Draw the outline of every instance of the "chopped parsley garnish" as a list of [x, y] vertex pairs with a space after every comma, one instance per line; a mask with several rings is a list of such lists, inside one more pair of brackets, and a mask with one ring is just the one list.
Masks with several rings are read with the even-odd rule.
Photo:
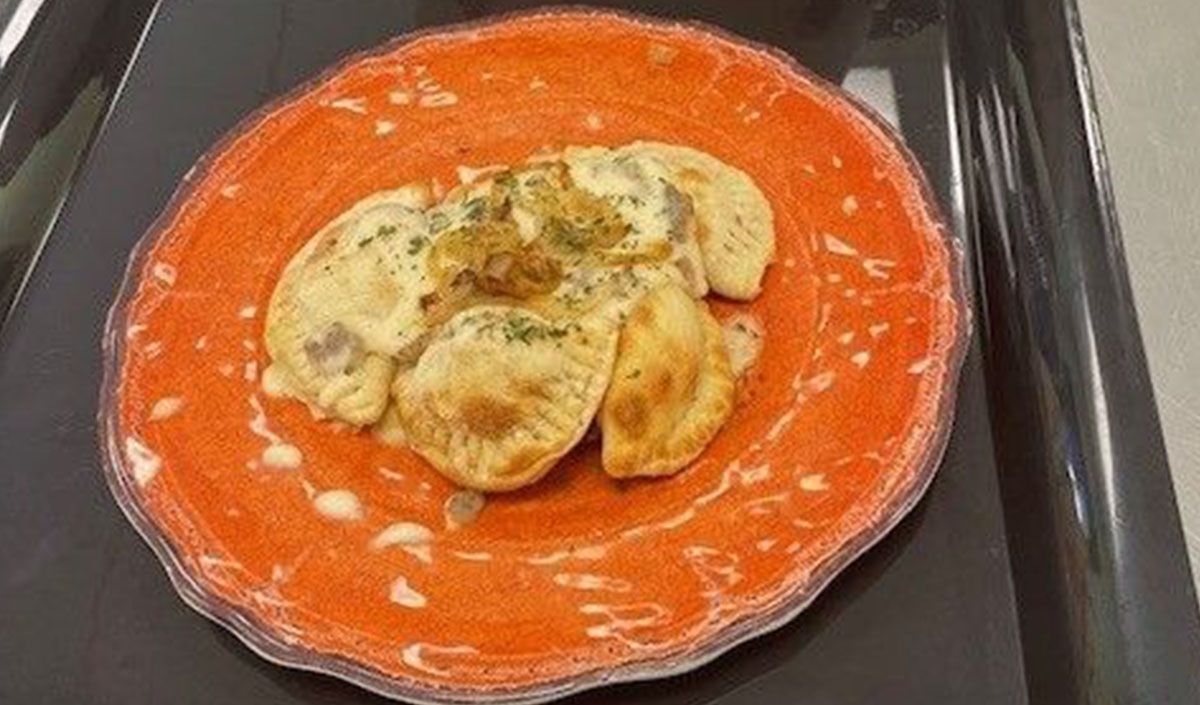
[[506, 319], [503, 330], [506, 342], [518, 341], [530, 346], [534, 341], [550, 339], [556, 340], [567, 336], [572, 328], [579, 330], [578, 324], [573, 324], [564, 327], [552, 326], [540, 323], [528, 317], [522, 316]]
[[469, 201], [465, 204], [466, 212], [466, 217], [471, 220], [477, 221], [481, 219], [484, 215], [487, 207], [487, 203], [485, 197], [477, 197]]
[[418, 254], [428, 242], [427, 238], [421, 236], [417, 236], [410, 239], [407, 251], [407, 254], [412, 255]]
[[561, 218], [554, 218], [546, 226], [552, 241], [557, 245], [571, 252], [580, 253], [587, 251], [592, 239], [590, 232], [565, 219]]
[[444, 230], [449, 224], [449, 217], [444, 213], [439, 212], [431, 214], [429, 221], [431, 231], [435, 233]]
[[571, 292], [565, 292], [558, 297], [558, 299], [563, 305], [569, 308], [576, 308], [582, 304], [582, 299]]
[[507, 342], [519, 341], [529, 344], [535, 339], [544, 336], [543, 326], [525, 317], [520, 317], [507, 320], [504, 327], [504, 335]]
[[399, 228], [391, 225], [380, 225], [376, 232], [376, 236], [381, 237], [386, 237], [395, 234]]

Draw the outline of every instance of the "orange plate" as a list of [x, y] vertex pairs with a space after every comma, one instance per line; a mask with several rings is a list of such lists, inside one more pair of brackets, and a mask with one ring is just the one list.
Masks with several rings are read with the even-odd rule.
[[[604, 683], [656, 677], [688, 670], [796, 615], [842, 569], [896, 523], [927, 488], [944, 446], [968, 323], [958, 255], [914, 161], [881, 120], [783, 55], [707, 27], [578, 9], [515, 16], [408, 36], [346, 62], [248, 119], [201, 161], [137, 249], [108, 326], [102, 417], [110, 486], [128, 516], [155, 549], [185, 600], [274, 661], [341, 676], [384, 694], [416, 700], [532, 702]], [[779, 252], [760, 297], [747, 307], [716, 303], [718, 316], [748, 309], [765, 323], [767, 343], [731, 421], [691, 469], [663, 481], [614, 482], [600, 471], [595, 449], [576, 451], [539, 485], [491, 500], [476, 523], [454, 531], [445, 526], [442, 505], [454, 488], [413, 453], [381, 446], [368, 436], [314, 422], [300, 403], [264, 398], [255, 378], [267, 361], [259, 343], [268, 297], [286, 261], [320, 226], [367, 194], [419, 178], [454, 183], [456, 166], [512, 163], [547, 145], [620, 143], [651, 138], [701, 148], [751, 173], [774, 206]], [[437, 533], [429, 552], [367, 546], [383, 528], [397, 521], [419, 522]], [[348, 489], [362, 501], [361, 519], [335, 522], [315, 512], [312, 493]], [[274, 434], [303, 451], [302, 467], [286, 471], [255, 465]], [[168, 418], [151, 418], [162, 398], [183, 403]]]

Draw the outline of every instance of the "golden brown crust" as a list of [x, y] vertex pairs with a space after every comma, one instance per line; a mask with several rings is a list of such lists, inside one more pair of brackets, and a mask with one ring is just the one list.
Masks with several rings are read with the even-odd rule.
[[489, 440], [496, 440], [513, 431], [520, 421], [520, 410], [516, 404], [482, 394], [468, 397], [462, 401], [461, 414], [466, 430]]
[[601, 315], [559, 325], [528, 310], [505, 306], [480, 306], [462, 312], [446, 324], [413, 367], [400, 372], [393, 386], [396, 413], [409, 444], [439, 471], [462, 486], [483, 491], [507, 491], [535, 482], [583, 437], [595, 414], [610, 379], [617, 341], [616, 321]]
[[[361, 426], [378, 422], [388, 410], [382, 433], [406, 440], [444, 474], [465, 487], [491, 491], [512, 489], [537, 480], [583, 436], [603, 399], [604, 467], [614, 476], [670, 474], [684, 467], [712, 440], [732, 409], [733, 377], [719, 328], [700, 299], [708, 290], [707, 268], [717, 291], [740, 299], [754, 296], [774, 248], [770, 209], [748, 176], [700, 151], [658, 143], [636, 143], [617, 148], [571, 147], [557, 161], [496, 172], [487, 179], [458, 188], [431, 210], [428, 191], [410, 187], [369, 197], [325, 227], [295, 257], [281, 277], [268, 311], [266, 341], [280, 379], [314, 410]], [[617, 333], [622, 314], [629, 314], [624, 334]], [[618, 374], [609, 389], [615, 359]]]
[[665, 285], [647, 294], [631, 313], [620, 338], [612, 381], [599, 414], [603, 441], [602, 461], [605, 471], [616, 477], [667, 475], [681, 470], [708, 445], [732, 412], [735, 384], [722, 339], [720, 327], [702, 302], [695, 302], [677, 285]]

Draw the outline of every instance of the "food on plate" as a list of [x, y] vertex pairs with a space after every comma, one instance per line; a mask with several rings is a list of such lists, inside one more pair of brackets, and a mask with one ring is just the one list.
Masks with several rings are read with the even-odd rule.
[[611, 202], [627, 226], [626, 234], [613, 250], [606, 253], [607, 262], [618, 263], [623, 261], [646, 260], [668, 263], [676, 269], [690, 293], [699, 299], [708, 293], [708, 283], [696, 231], [696, 222], [692, 201], [673, 183], [666, 165], [658, 158], [624, 149], [610, 149], [602, 147], [574, 148], [566, 149], [563, 158], [568, 167], [571, 179], [583, 189], [596, 194]]
[[[937, 470], [953, 415], [954, 389], [972, 324], [959, 247], [914, 159], [887, 124], [779, 52], [689, 23], [597, 11], [544, 10], [420, 33], [350, 59], [247, 118], [196, 165], [134, 252], [105, 329], [100, 426], [105, 479], [125, 514], [151, 544], [186, 601], [279, 663], [329, 673], [404, 701], [535, 702], [610, 683], [681, 673], [795, 616], [915, 505]], [[646, 423], [613, 423], [621, 398], [645, 401]], [[546, 386], [564, 390], [552, 406], [542, 404]], [[604, 333], [584, 342], [575, 327]], [[383, 190], [415, 182], [406, 196]], [[586, 364], [561, 364], [582, 352]]]
[[749, 313], [737, 313], [726, 319], [722, 325], [723, 336], [732, 371], [735, 377], [743, 377], [748, 370], [752, 368], [761, 354], [764, 343], [765, 332], [760, 321]]
[[[478, 491], [508, 491], [537, 481], [586, 436], [596, 420], [602, 436], [604, 470], [614, 477], [672, 474], [684, 468], [710, 443], [733, 411], [736, 382], [723, 330], [702, 299], [710, 290], [741, 301], [756, 297], [775, 248], [770, 207], [748, 176], [713, 156], [685, 147], [642, 141], [618, 147], [575, 147], [512, 167], [498, 167], [451, 190], [439, 203], [431, 203], [431, 188], [415, 185], [370, 196], [320, 230], [287, 265], [272, 296], [265, 333], [275, 387], [307, 404], [316, 416], [373, 428], [378, 441], [410, 447], [456, 484]], [[749, 365], [739, 352], [738, 370]]]
[[735, 382], [719, 325], [702, 301], [694, 301], [678, 285], [666, 284], [645, 295], [633, 308], [621, 332], [613, 377], [600, 414], [604, 471], [616, 477], [669, 475], [686, 466], [707, 446], [733, 411]]
[[426, 333], [418, 302], [428, 289], [425, 261], [415, 244], [427, 237], [424, 209], [429, 203], [429, 189], [421, 184], [369, 196], [318, 232], [290, 261], [280, 278], [269, 304], [264, 342], [273, 361], [272, 377], [289, 394], [307, 403], [318, 416], [331, 416], [358, 426], [377, 422], [386, 407], [389, 387], [403, 351]]
[[690, 197], [695, 212], [696, 236], [709, 284], [716, 293], [736, 300], [749, 301], [758, 295], [766, 268], [774, 258], [775, 246], [773, 215], [766, 197], [746, 173], [706, 153], [688, 147], [654, 142], [636, 142], [623, 149], [627, 153], [658, 159], [669, 170], [671, 181]]
[[505, 306], [479, 306], [466, 309], [443, 325], [416, 364], [398, 375], [393, 388], [397, 412], [409, 445], [449, 478], [464, 486], [487, 491], [507, 490], [529, 484], [541, 476], [585, 434], [608, 386], [617, 344], [617, 327], [607, 317], [594, 315], [568, 323], [556, 323], [527, 310]]

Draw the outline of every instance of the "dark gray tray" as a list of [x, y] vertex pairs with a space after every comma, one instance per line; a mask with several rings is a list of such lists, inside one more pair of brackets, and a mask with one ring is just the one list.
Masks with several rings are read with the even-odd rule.
[[[791, 52], [807, 65], [863, 97], [897, 125], [923, 164], [974, 261], [980, 332], [966, 362], [950, 448], [929, 496], [891, 535], [850, 569], [799, 619], [693, 673], [661, 682], [606, 689], [571, 698], [574, 703], [664, 703], [1191, 703], [1200, 689], [1200, 627], [1129, 290], [1071, 1], [710, 1], [605, 3], [662, 15], [703, 19]], [[128, 253], [195, 159], [240, 118], [345, 54], [418, 27], [528, 6], [533, 3], [288, 0], [50, 0], [30, 19], [0, 7], [0, 20], [26, 32], [3, 66], [0, 106], [8, 109], [0, 144], [0, 311], [11, 310], [0, 332], [0, 703], [364, 703], [377, 698], [331, 678], [287, 670], [260, 660], [230, 635], [183, 606], [154, 557], [117, 510], [100, 477], [95, 419], [100, 368], [99, 333]]]

